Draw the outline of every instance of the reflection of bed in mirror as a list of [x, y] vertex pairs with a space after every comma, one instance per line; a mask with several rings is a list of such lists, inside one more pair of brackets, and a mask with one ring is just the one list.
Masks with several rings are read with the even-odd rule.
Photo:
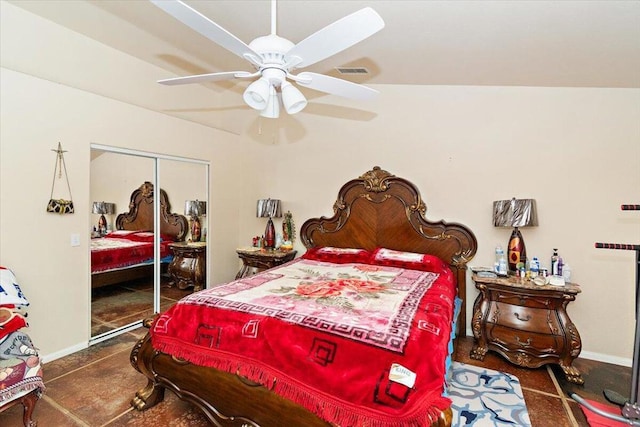
[[[131, 194], [128, 212], [119, 214], [116, 219], [116, 229], [101, 238], [91, 239], [91, 254], [92, 288], [100, 287], [147, 277], [152, 277], [154, 265], [154, 193], [153, 183], [145, 182]], [[162, 267], [166, 269], [168, 263], [171, 259], [170, 243], [184, 240], [188, 229], [188, 220], [182, 215], [170, 212], [171, 208], [166, 192], [160, 189], [160, 233], [161, 237], [160, 252]]]
[[452, 332], [455, 327], [455, 296], [462, 300], [456, 329], [465, 334], [466, 264], [476, 253], [477, 243], [472, 231], [461, 224], [427, 221], [425, 204], [413, 184], [377, 167], [343, 185], [333, 206], [334, 216], [308, 219], [300, 228], [300, 237], [308, 251], [300, 258], [270, 270], [188, 295], [153, 321], [144, 321], [151, 331], [132, 349], [131, 360], [134, 367], [148, 378], [148, 385], [137, 392], [131, 404], [142, 411], [162, 402], [166, 388], [199, 407], [213, 425], [234, 427], [362, 425], [389, 426], [401, 425], [450, 426], [452, 415], [444, 381], [453, 345]]

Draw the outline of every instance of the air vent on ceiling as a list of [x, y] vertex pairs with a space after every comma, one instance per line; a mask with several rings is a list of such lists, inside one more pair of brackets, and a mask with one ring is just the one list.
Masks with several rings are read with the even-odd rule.
[[360, 74], [364, 75], [369, 73], [368, 69], [363, 67], [336, 67], [336, 70], [341, 74], [347, 74], [351, 75], [356, 74]]

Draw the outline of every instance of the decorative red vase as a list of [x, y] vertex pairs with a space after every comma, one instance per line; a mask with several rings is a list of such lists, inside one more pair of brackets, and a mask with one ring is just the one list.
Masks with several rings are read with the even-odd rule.
[[201, 227], [199, 219], [195, 216], [192, 221], [191, 234], [191, 238], [193, 242], [199, 242], [201, 237]]
[[274, 249], [275, 247], [275, 228], [273, 223], [271, 217], [269, 217], [265, 231], [264, 238], [264, 248], [269, 249]]
[[526, 262], [526, 250], [523, 238], [518, 228], [515, 227], [510, 238], [508, 245], [508, 265], [509, 271], [513, 273], [517, 272], [518, 268], [518, 263], [522, 263], [524, 265]]

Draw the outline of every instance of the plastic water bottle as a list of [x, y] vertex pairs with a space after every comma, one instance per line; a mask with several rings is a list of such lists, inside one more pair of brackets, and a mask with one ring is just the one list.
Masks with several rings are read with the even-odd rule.
[[566, 283], [571, 283], [571, 269], [569, 265], [565, 263], [562, 271], [562, 275]]
[[530, 268], [531, 276], [534, 277], [538, 276], [539, 274], [540, 265], [539, 261], [537, 257], [533, 257], [531, 262], [530, 264]]
[[497, 245], [495, 252], [495, 262], [494, 267], [496, 274], [501, 275], [507, 275], [507, 261], [505, 256], [504, 251], [500, 245]]

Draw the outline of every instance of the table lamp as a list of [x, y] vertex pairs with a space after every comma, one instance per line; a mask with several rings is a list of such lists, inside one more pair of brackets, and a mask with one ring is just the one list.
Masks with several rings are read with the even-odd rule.
[[499, 227], [514, 227], [508, 245], [508, 265], [510, 273], [516, 273], [519, 263], [526, 264], [526, 247], [521, 233], [519, 227], [538, 226], [535, 199], [517, 199], [513, 198], [509, 200], [501, 200], [493, 202], [493, 218], [494, 226]]
[[201, 235], [201, 226], [199, 217], [206, 214], [206, 201], [201, 201], [197, 200], [189, 200], [185, 201], [185, 216], [191, 217], [191, 240], [195, 242], [200, 241]]
[[103, 202], [93, 202], [92, 213], [101, 215], [98, 221], [97, 230], [101, 235], [106, 234], [107, 230], [107, 220], [105, 215], [111, 215], [115, 213], [115, 203]]
[[281, 208], [281, 201], [277, 199], [259, 199], [257, 203], [257, 217], [268, 217], [268, 219], [264, 235], [264, 248], [269, 249], [275, 249], [275, 228], [271, 217], [282, 217]]

